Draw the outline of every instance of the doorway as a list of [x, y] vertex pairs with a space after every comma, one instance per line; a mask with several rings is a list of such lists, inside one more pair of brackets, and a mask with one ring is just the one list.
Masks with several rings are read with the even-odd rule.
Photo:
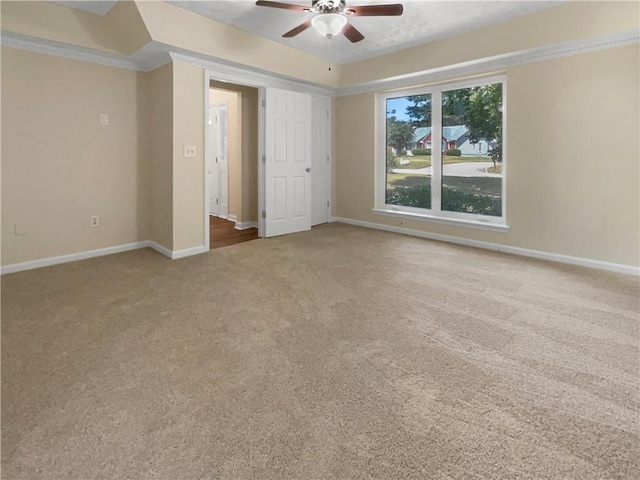
[[[273, 236], [274, 220], [283, 214], [291, 216], [296, 221], [283, 221], [287, 226], [274, 234], [284, 234], [310, 229], [313, 225], [330, 222], [331, 174], [331, 98], [325, 93], [309, 93], [307, 86], [259, 74], [254, 74], [229, 67], [220, 67], [215, 70], [205, 70], [205, 102], [207, 106], [205, 124], [208, 120], [211, 89], [240, 92], [243, 112], [248, 104], [254, 108], [255, 116], [250, 116], [254, 127], [248, 128], [244, 113], [239, 127], [243, 130], [242, 162], [247, 161], [244, 132], [248, 130], [256, 139], [248, 143], [254, 150], [248, 165], [243, 162], [240, 176], [243, 184], [241, 205], [243, 213], [248, 205], [255, 213], [245, 226], [245, 218], [234, 218], [234, 169], [231, 151], [233, 123], [230, 107], [228, 112], [229, 132], [229, 204], [228, 219], [237, 223], [235, 228], [252, 227], [257, 223], [259, 237]], [[208, 174], [205, 169], [205, 239], [209, 240], [211, 229], [209, 210], [209, 189]], [[210, 158], [211, 147], [205, 134], [205, 158]], [[246, 188], [246, 169], [250, 174], [252, 188]], [[292, 168], [281, 172], [277, 169], [287, 162]], [[257, 193], [257, 198], [247, 203], [246, 192], [253, 196]], [[247, 89], [257, 101], [248, 101]], [[305, 175], [297, 172], [303, 162]], [[309, 221], [299, 222], [301, 216], [309, 216]], [[268, 195], [269, 187], [272, 195]]]
[[207, 167], [209, 243], [210, 249], [258, 238], [258, 190], [257, 186], [258, 168], [257, 162], [258, 150], [258, 89], [224, 82], [209, 81], [208, 105], [206, 163]]

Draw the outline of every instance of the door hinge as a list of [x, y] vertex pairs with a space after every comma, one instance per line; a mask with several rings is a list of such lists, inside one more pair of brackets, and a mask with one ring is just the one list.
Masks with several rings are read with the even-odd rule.
[[216, 199], [216, 204], [219, 204], [219, 199]]
[[328, 119], [330, 115], [330, 114], [329, 110], [326, 111], [327, 117]]
[[215, 161], [217, 162], [215, 163], [218, 163], [218, 159], [217, 156]]
[[327, 201], [327, 207], [330, 207], [330, 201]]
[[266, 106], [266, 100], [262, 100], [262, 107], [265, 108]]
[[266, 163], [266, 155], [262, 155], [262, 163]]
[[264, 209], [262, 212], [262, 218], [265, 219], [266, 219], [266, 212]]
[[327, 155], [327, 162], [330, 162], [330, 157], [331, 156]]

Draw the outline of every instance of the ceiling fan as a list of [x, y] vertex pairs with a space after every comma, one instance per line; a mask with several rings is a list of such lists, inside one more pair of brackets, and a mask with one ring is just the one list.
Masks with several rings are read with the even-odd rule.
[[354, 43], [365, 39], [364, 35], [348, 22], [347, 17], [354, 16], [398, 16], [403, 14], [403, 4], [397, 4], [351, 6], [347, 7], [345, 0], [312, 0], [312, 6], [308, 7], [266, 0], [258, 0], [255, 5], [260, 6], [298, 11], [308, 13], [316, 13], [317, 15], [282, 35], [286, 38], [294, 37], [312, 26], [323, 35], [330, 38], [342, 32], [348, 40]]

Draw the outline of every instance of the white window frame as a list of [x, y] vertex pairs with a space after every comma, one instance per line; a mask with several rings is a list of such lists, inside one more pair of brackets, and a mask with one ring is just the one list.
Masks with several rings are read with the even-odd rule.
[[[507, 82], [506, 75], [493, 76], [412, 88], [407, 90], [383, 92], [376, 95], [376, 153], [375, 198], [373, 213], [406, 219], [415, 219], [493, 231], [508, 232], [506, 184], [507, 174], [507, 125], [506, 121], [507, 109]], [[446, 211], [441, 210], [442, 166], [442, 148], [432, 149], [431, 209], [427, 209], [386, 204], [386, 125], [387, 119], [386, 104], [388, 99], [417, 95], [431, 94], [432, 103], [432, 138], [436, 138], [437, 134], [442, 132], [442, 92], [491, 84], [502, 83], [503, 160], [502, 165], [502, 217]]]

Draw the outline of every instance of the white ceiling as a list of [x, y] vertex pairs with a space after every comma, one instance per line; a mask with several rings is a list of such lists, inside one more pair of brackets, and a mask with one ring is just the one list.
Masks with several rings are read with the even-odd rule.
[[[349, 17], [349, 21], [366, 37], [363, 41], [353, 44], [340, 34], [331, 41], [331, 55], [329, 55], [329, 41], [311, 28], [292, 38], [282, 38], [282, 34], [311, 18], [315, 14], [255, 6], [255, 0], [180, 0], [167, 2], [182, 8], [268, 39], [320, 56], [337, 63], [344, 64], [393, 52], [503, 21], [557, 5], [564, 1], [528, 0], [479, 0], [471, 1], [447, 0], [346, 0], [347, 6], [401, 3], [405, 6], [403, 15], [396, 17]], [[55, 2], [63, 5], [100, 15], [106, 15], [117, 1], [73, 0]], [[296, 5], [311, 6], [311, 0], [275, 0]]]
[[[480, 1], [387, 0], [347, 0], [347, 6], [398, 3], [404, 4], [404, 14], [398, 17], [349, 17], [349, 21], [366, 37], [363, 41], [353, 44], [341, 34], [332, 40], [332, 60], [337, 63], [344, 64], [389, 53], [502, 21], [560, 4], [562, 1]], [[311, 28], [292, 38], [281, 38], [282, 34], [311, 18], [315, 14], [256, 6], [254, 0], [219, 0], [201, 1], [186, 1], [170, 1], [169, 3], [271, 40], [329, 59], [329, 41]], [[311, 7], [311, 0], [277, 0], [286, 3]]]

